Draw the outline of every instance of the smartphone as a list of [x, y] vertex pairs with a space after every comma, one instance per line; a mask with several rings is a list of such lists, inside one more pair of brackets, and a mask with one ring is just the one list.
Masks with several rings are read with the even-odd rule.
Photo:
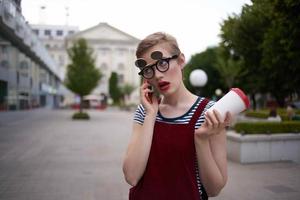
[[160, 97], [160, 93], [159, 92], [154, 86], [150, 85], [149, 88], [150, 89], [152, 94], [156, 96], [158, 100]]

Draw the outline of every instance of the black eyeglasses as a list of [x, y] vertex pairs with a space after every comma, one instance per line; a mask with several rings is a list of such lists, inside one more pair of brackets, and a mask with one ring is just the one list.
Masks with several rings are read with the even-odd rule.
[[138, 74], [142, 76], [147, 79], [151, 79], [154, 76], [155, 72], [153, 67], [155, 66], [158, 71], [162, 72], [166, 72], [169, 68], [169, 61], [173, 59], [177, 59], [178, 57], [178, 55], [173, 55], [173, 56], [166, 58], [162, 58], [156, 61], [154, 64], [143, 67], [142, 69]]

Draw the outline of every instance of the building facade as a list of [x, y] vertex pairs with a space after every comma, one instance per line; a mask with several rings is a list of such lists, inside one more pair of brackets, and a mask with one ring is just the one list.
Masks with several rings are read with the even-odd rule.
[[53, 107], [57, 106], [60, 100], [60, 96], [57, 89], [60, 87], [62, 78], [58, 72], [58, 68], [55, 62], [51, 57], [46, 49], [39, 39], [33, 33], [31, 28], [25, 20], [21, 12], [21, 0], [1, 0], [0, 3], [0, 110], [12, 110], [25, 109], [42, 106]]
[[57, 64], [60, 76], [64, 79], [68, 57], [65, 41], [66, 36], [70, 36], [79, 31], [78, 27], [74, 26], [70, 26], [48, 25], [36, 25], [32, 24], [29, 26], [31, 26], [34, 32], [44, 45], [49, 53], [50, 55], [56, 63]]
[[139, 96], [138, 87], [140, 82], [140, 78], [138, 75], [138, 69], [134, 66], [135, 56], [135, 52], [138, 44], [140, 40], [110, 25], [106, 23], [100, 23], [95, 26], [85, 30], [78, 32], [73, 35], [66, 37], [66, 44], [69, 49], [75, 40], [82, 38], [86, 39], [88, 44], [93, 50], [95, 61], [96, 67], [99, 68], [103, 76], [102, 77], [97, 88], [93, 92], [94, 95], [104, 94], [109, 97], [109, 79], [112, 72], [116, 72], [118, 74], [119, 86], [124, 86], [125, 84], [129, 84], [135, 87], [136, 89], [128, 99], [128, 103], [139, 103]]
[[[79, 38], [83, 38], [87, 40], [89, 46], [93, 49], [96, 67], [98, 67], [102, 73], [102, 77], [97, 88], [93, 92], [92, 96], [93, 96], [100, 100], [103, 96], [109, 96], [108, 87], [108, 82], [112, 72], [117, 72], [120, 85], [129, 84], [138, 89], [140, 79], [137, 74], [138, 72], [136, 67], [134, 67], [135, 51], [140, 40], [106, 23], [100, 23], [100, 24], [82, 31], [79, 31], [78, 27], [74, 26], [41, 25], [31, 25], [33, 30], [44, 45], [53, 59], [54, 59], [59, 69], [59, 73], [64, 81], [67, 66], [70, 62], [67, 52], [68, 48], [72, 47], [73, 42]], [[139, 99], [139, 94], [137, 89], [128, 100], [133, 103], [137, 103]], [[73, 95], [65, 91], [65, 99], [69, 99], [67, 104], [72, 102]]]

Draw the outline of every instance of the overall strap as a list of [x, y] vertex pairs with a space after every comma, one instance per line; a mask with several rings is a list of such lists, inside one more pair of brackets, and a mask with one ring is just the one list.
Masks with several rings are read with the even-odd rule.
[[205, 99], [203, 99], [195, 111], [191, 119], [189, 124], [193, 126], [194, 127], [198, 119], [202, 113], [204, 109], [209, 101], [206, 97]]

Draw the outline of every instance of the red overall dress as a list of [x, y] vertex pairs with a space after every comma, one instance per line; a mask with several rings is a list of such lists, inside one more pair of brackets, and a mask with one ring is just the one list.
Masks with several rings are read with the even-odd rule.
[[194, 200], [207, 199], [206, 192], [201, 198], [198, 188], [196, 176], [196, 154], [194, 140], [195, 125], [209, 100], [204, 99], [197, 108], [193, 116], [188, 124], [169, 124], [156, 121], [155, 123], [152, 143], [147, 165], [144, 174], [136, 186], [130, 189], [129, 196], [129, 200]]

